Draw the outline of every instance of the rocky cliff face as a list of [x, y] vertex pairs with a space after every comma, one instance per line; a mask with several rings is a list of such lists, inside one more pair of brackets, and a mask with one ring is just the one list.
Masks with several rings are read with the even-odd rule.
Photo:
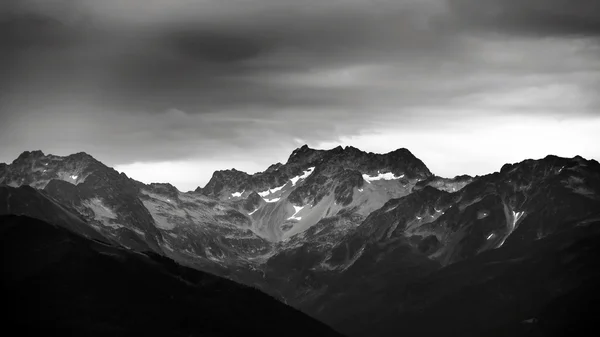
[[[269, 243], [251, 231], [250, 220], [235, 207], [196, 193], [182, 193], [170, 184], [142, 184], [104, 165], [85, 153], [80, 153], [65, 157], [44, 154], [40, 151], [25, 152], [9, 165], [4, 165], [0, 177], [2, 194], [8, 201], [1, 214], [24, 214], [55, 223], [60, 223], [54, 214], [61, 214], [58, 209], [64, 209], [69, 218], [77, 218], [83, 221], [88, 230], [110, 241], [135, 250], [150, 251], [171, 257], [184, 264], [221, 274], [228, 274], [230, 266], [249, 264], [247, 260], [260, 255], [269, 249]], [[29, 204], [31, 200], [42, 200], [36, 208], [22, 207]]]
[[[0, 165], [0, 209], [0, 214], [24, 214], [68, 227], [76, 232], [140, 251], [151, 251], [172, 258], [179, 263], [253, 285], [353, 336], [350, 325], [358, 330], [375, 324], [393, 325], [395, 310], [421, 310], [406, 294], [418, 282], [454, 266], [504, 252], [516, 259], [527, 253], [529, 247], [564, 232], [597, 222], [600, 217], [600, 163], [579, 157], [563, 158], [553, 156], [504, 165], [499, 172], [477, 177], [463, 176], [444, 178], [433, 175], [422, 162], [404, 148], [385, 154], [367, 153], [351, 147], [317, 150], [304, 146], [293, 151], [286, 164], [276, 163], [263, 172], [251, 175], [235, 170], [217, 171], [206, 186], [190, 193], [182, 193], [170, 184], [143, 184], [109, 168], [85, 154], [62, 157], [27, 151], [9, 165]], [[387, 308], [386, 318], [365, 319], [379, 307]], [[393, 293], [396, 309], [385, 305], [388, 295]]]
[[[271, 241], [278, 241], [302, 232], [314, 225], [322, 219], [333, 216], [343, 211], [349, 211], [365, 216], [382, 205], [391, 198], [407, 195], [418, 182], [430, 178], [432, 174], [422, 162], [405, 149], [401, 149], [385, 154], [367, 153], [352, 147], [343, 148], [339, 147], [326, 151], [312, 149], [305, 145], [293, 151], [286, 164], [273, 165], [263, 172], [251, 175], [235, 170], [217, 171], [205, 187], [197, 189], [199, 193], [224, 201], [234, 201], [247, 198], [253, 195], [255, 208], [245, 208], [252, 220], [254, 231], [261, 236]], [[258, 194], [264, 202], [257, 201], [254, 193]]]
[[482, 254], [492, 254], [499, 249], [509, 252], [526, 252], [528, 247], [558, 233], [600, 220], [600, 165], [595, 161], [588, 161], [581, 158], [563, 158], [549, 156], [540, 160], [531, 160], [504, 166], [500, 172], [476, 178], [457, 192], [449, 192], [426, 185], [403, 197], [390, 200], [364, 218], [356, 218], [343, 214], [324, 219], [309, 230], [284, 242], [282, 249], [268, 261], [268, 273], [275, 279], [273, 288], [280, 289], [290, 302], [347, 333], [346, 326], [350, 320], [386, 304], [385, 289], [392, 287], [405, 289], [408, 284], [445, 267], [473, 259]]

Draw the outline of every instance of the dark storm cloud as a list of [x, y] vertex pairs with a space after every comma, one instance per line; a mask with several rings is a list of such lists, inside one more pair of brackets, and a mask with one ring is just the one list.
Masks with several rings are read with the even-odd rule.
[[14, 147], [40, 148], [39, 143], [69, 152], [83, 149], [110, 159], [111, 163], [200, 157], [222, 152], [240, 155], [257, 148], [294, 147], [293, 138], [315, 143], [376, 131], [383, 125], [397, 125], [399, 132], [452, 122], [467, 123], [473, 116], [507, 114], [538, 115], [597, 115], [599, 103], [594, 91], [600, 77], [600, 57], [597, 39], [597, 1], [435, 0], [318, 0], [296, 1], [272, 0], [169, 0], [12, 0], [11, 10], [0, 10], [0, 42], [5, 52], [0, 81], [0, 112], [5, 122], [0, 125], [0, 140], [20, 139]]
[[[262, 105], [269, 109], [293, 106], [338, 106], [346, 102], [346, 106], [357, 106], [356, 90], [349, 88], [320, 88], [298, 84], [266, 81], [261, 82], [256, 79], [271, 79], [285, 75], [290, 77], [364, 63], [386, 63], [400, 59], [411, 60], [425, 64], [427, 57], [424, 53], [434, 50], [449, 57], [458, 52], [457, 42], [449, 43], [441, 31], [432, 32], [430, 27], [419, 28], [412, 9], [386, 2], [385, 7], [373, 12], [364, 5], [349, 9], [337, 6], [318, 12], [299, 13], [283, 9], [254, 14], [241, 18], [217, 20], [164, 22], [145, 37], [139, 39], [136, 49], [125, 54], [117, 63], [114, 80], [108, 87], [116, 89], [117, 104], [130, 103], [137, 99], [150, 109], [154, 106], [159, 111], [173, 104], [193, 112], [200, 107], [205, 111], [250, 105]], [[250, 77], [254, 81], [244, 81]]]
[[269, 42], [253, 36], [244, 36], [240, 34], [206, 30], [192, 31], [194, 30], [187, 31], [183, 30], [181, 31], [170, 32], [168, 38], [172, 43], [172, 48], [189, 57], [201, 61], [220, 63], [233, 63], [257, 57], [264, 51], [270, 48]]
[[64, 25], [56, 19], [41, 15], [29, 14], [10, 16], [6, 15], [0, 19], [0, 37], [4, 50], [35, 47], [60, 48], [68, 47], [78, 43], [78, 34]]
[[530, 0], [526, 1], [518, 0], [448, 0], [454, 17], [464, 23], [466, 27], [475, 29], [479, 27], [510, 33], [543, 36], [580, 35], [600, 37], [600, 2], [596, 0]]

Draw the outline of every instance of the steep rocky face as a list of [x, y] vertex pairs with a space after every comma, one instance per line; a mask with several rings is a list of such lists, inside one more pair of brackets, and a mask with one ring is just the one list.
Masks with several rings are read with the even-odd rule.
[[[274, 164], [264, 172], [250, 175], [235, 170], [217, 171], [207, 185], [197, 192], [225, 201], [247, 200], [252, 195], [253, 201], [245, 201], [254, 207], [242, 207], [252, 219], [253, 228], [256, 233], [271, 241], [278, 241], [302, 232], [314, 225], [322, 219], [334, 216], [338, 213], [350, 211], [365, 216], [383, 205], [387, 200], [407, 195], [418, 182], [433, 176], [426, 166], [406, 149], [401, 149], [385, 154], [367, 153], [352, 147], [343, 148], [339, 147], [326, 151], [312, 149], [305, 145], [293, 151], [286, 164]], [[259, 195], [264, 201], [258, 201], [255, 194]]]
[[249, 216], [250, 215], [261, 206], [265, 203], [264, 199], [262, 199], [258, 193], [254, 192], [252, 192], [248, 197], [243, 204], [243, 209], [248, 212]]
[[417, 248], [442, 264], [447, 265], [504, 245], [526, 245], [557, 230], [559, 224], [588, 217], [600, 208], [600, 166], [597, 162], [551, 156], [537, 161], [530, 160], [504, 167], [501, 172], [479, 177], [455, 193], [441, 191], [428, 185], [401, 199], [390, 200], [384, 207], [370, 214], [350, 240], [365, 242], [376, 240], [381, 244], [401, 238], [407, 239]]
[[229, 187], [235, 187], [236, 191], [238, 190], [243, 191], [241, 190], [251, 189], [251, 184], [250, 180], [252, 176], [244, 172], [239, 171], [232, 169], [233, 170], [216, 171], [209, 182], [205, 187], [201, 189], [201, 192], [206, 195], [214, 196], [218, 196], [225, 190]]
[[[84, 153], [64, 157], [45, 155], [41, 151], [25, 152], [10, 165], [5, 165], [1, 179], [6, 198], [12, 198], [9, 204], [14, 206], [0, 214], [10, 214], [19, 208], [15, 205], [26, 205], [35, 191], [28, 186], [40, 188], [38, 198], [47, 198], [83, 220], [88, 229], [111, 241], [136, 250], [144, 251], [149, 250], [172, 257], [181, 263], [223, 274], [232, 266], [250, 264], [248, 260], [260, 255], [270, 248], [269, 243], [252, 232], [250, 220], [233, 205], [224, 205], [213, 199], [194, 193], [182, 193], [170, 184], [154, 184], [146, 185], [129, 178], [106, 166]], [[19, 214], [24, 214], [55, 223], [52, 214], [56, 210], [47, 203], [37, 208], [22, 208]], [[27, 187], [30, 195], [18, 193], [14, 186]]]
[[555, 232], [562, 224], [588, 217], [600, 209], [600, 165], [595, 160], [587, 161], [577, 157], [571, 159], [549, 156], [541, 160], [529, 160], [513, 165], [505, 165], [499, 173], [485, 176], [466, 186], [460, 193], [460, 200], [442, 217], [436, 222], [422, 229], [426, 232], [432, 231], [447, 243], [439, 253], [439, 257], [443, 264], [447, 264], [464, 259], [484, 251], [506, 245], [528, 245], [532, 242]]
[[[106, 238], [88, 225], [85, 218], [78, 213], [74, 208], [61, 204], [40, 190], [38, 190], [26, 185], [16, 188], [5, 186], [0, 186], [0, 215], [27, 215], [38, 219], [42, 219], [51, 224], [64, 227], [85, 237], [96, 240], [106, 241]], [[137, 246], [136, 249], [141, 250], [149, 250], [149, 248], [142, 246]]]
[[452, 178], [446, 178], [435, 176], [431, 176], [428, 178], [417, 183], [414, 188], [416, 190], [424, 188], [426, 186], [430, 186], [435, 188], [439, 190], [450, 192], [456, 192], [460, 190], [473, 181], [474, 179], [473, 177], [466, 175], [463, 175]]
[[325, 151], [312, 149], [305, 145], [293, 151], [285, 165], [279, 163], [271, 166], [264, 172], [249, 175], [236, 169], [215, 172], [205, 187], [197, 190], [207, 195], [224, 199], [229, 199], [232, 193], [259, 192], [281, 186], [311, 167], [315, 167], [326, 175], [331, 175], [332, 171], [341, 170], [348, 170], [357, 171], [363, 174], [376, 175], [380, 172], [388, 172], [399, 175], [403, 175], [410, 179], [425, 179], [432, 175], [424, 164], [406, 149], [401, 149], [385, 154], [366, 153], [353, 147], [344, 148], [340, 147]]
[[[385, 289], [402, 287], [415, 279], [449, 266], [501, 248], [523, 251], [536, 242], [559, 231], [600, 220], [600, 165], [594, 161], [587, 161], [577, 157], [569, 159], [550, 156], [540, 160], [529, 160], [504, 167], [500, 172], [476, 178], [455, 193], [437, 189], [428, 184], [403, 197], [389, 200], [385, 205], [365, 218], [352, 219], [341, 215], [325, 219], [308, 230], [283, 242], [280, 251], [267, 262], [268, 273], [289, 302], [343, 331], [348, 318], [357, 319], [386, 302]], [[364, 327], [377, 323], [360, 318]]]
[[514, 247], [503, 246], [429, 273], [414, 277], [408, 273], [405, 267], [394, 272], [361, 278], [347, 278], [343, 288], [337, 292], [335, 297], [327, 297], [325, 301], [304, 309], [349, 336], [436, 336], [451, 333], [463, 336], [563, 336], [582, 333], [595, 326], [595, 311], [588, 309], [597, 307], [600, 296], [597, 285], [600, 280], [599, 266], [600, 220], [592, 217], [571, 223], [562, 223], [558, 231], [526, 246]]
[[0, 163], [0, 184], [4, 182], [7, 172], [8, 165], [4, 163]]
[[[134, 181], [99, 162], [89, 155], [83, 152], [63, 157], [51, 155], [45, 155], [40, 151], [26, 151], [5, 168], [2, 184], [13, 187], [28, 186], [44, 190], [45, 194], [58, 202], [75, 210], [85, 218], [87, 222], [103, 235], [121, 242], [126, 246], [128, 242], [135, 247], [139, 247], [138, 241], [142, 241], [155, 252], [161, 252], [160, 243], [162, 239], [160, 234], [154, 225], [152, 217], [137, 197], [138, 188]], [[122, 227], [127, 230], [121, 232]]]
[[197, 193], [183, 193], [166, 186], [153, 185], [141, 188], [138, 197], [154, 219], [154, 224], [162, 234], [163, 240], [162, 248], [166, 255], [182, 263], [197, 267], [218, 269], [220, 274], [225, 269], [240, 266], [252, 265], [254, 259], [259, 259], [271, 249], [270, 243], [253, 232], [251, 222], [240, 205], [229, 203], [224, 203]]
[[62, 180], [77, 185], [86, 181], [92, 173], [111, 170], [103, 164], [96, 160], [88, 154], [81, 152], [64, 157], [51, 155], [46, 156], [43, 152], [39, 151], [25, 151], [9, 165], [5, 165], [4, 170], [0, 170], [0, 180], [3, 184], [15, 187], [23, 185], [29, 185], [36, 188], [44, 188], [52, 179]]
[[[276, 286], [291, 303], [305, 309], [316, 317], [321, 317], [319, 312], [325, 309], [329, 301], [337, 303], [334, 299], [345, 291], [345, 287], [355, 279], [387, 277], [381, 275], [394, 274], [406, 275], [403, 282], [440, 268], [440, 263], [427, 256], [441, 245], [434, 236], [412, 238], [404, 233], [407, 228], [413, 228], [426, 221], [425, 216], [433, 219], [439, 217], [442, 209], [449, 207], [455, 199], [453, 194], [428, 187], [401, 198], [391, 200], [365, 218], [351, 212], [342, 213], [334, 217], [324, 219], [310, 229], [283, 242], [278, 252], [267, 263], [267, 273], [273, 278], [272, 282], [277, 285], [277, 280], [286, 280]], [[370, 290], [355, 294], [361, 296], [361, 301], [372, 301]], [[310, 284], [306, 284], [306, 279], [311, 280]]]
[[[108, 239], [134, 249], [154, 250], [183, 264], [256, 286], [341, 330], [355, 325], [356, 331], [379, 323], [368, 318], [394, 294], [397, 307], [389, 309], [386, 325], [394, 320], [394, 312], [404, 305], [419, 309], [406, 294], [414, 283], [449, 267], [500, 251], [526, 251], [528, 247], [561, 231], [596, 222], [600, 216], [600, 164], [590, 159], [550, 157], [504, 165], [499, 172], [483, 176], [446, 178], [435, 176], [407, 150], [402, 149], [386, 154], [366, 153], [351, 147], [323, 151], [303, 146], [293, 152], [286, 163], [272, 165], [264, 172], [251, 175], [234, 170], [216, 172], [205, 188], [189, 193], [182, 193], [169, 184], [142, 184], [100, 164], [83, 169], [85, 181], [74, 181], [40, 175], [36, 163], [52, 160], [61, 164], [65, 159], [29, 153], [19, 157], [15, 164], [0, 166], [0, 182], [8, 192], [2, 198], [10, 199], [13, 206], [26, 201], [13, 191], [20, 180], [45, 189], [38, 191], [43, 197], [81, 219]], [[72, 166], [57, 165], [53, 172]], [[51, 218], [48, 212], [32, 216]], [[21, 206], [22, 215], [33, 211]], [[95, 163], [83, 156], [82, 163]]]

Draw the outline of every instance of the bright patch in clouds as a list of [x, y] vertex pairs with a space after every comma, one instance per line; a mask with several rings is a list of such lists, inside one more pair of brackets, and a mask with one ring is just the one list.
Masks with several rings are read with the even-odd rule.
[[[559, 118], [515, 115], [476, 117], [476, 113], [470, 113], [473, 117], [467, 118], [456, 118], [454, 122], [441, 123], [435, 126], [407, 128], [402, 123], [390, 121], [386, 127], [377, 132], [366, 133], [356, 136], [340, 137], [338, 141], [316, 143], [317, 148], [331, 148], [339, 145], [356, 147], [365, 151], [380, 153], [386, 153], [401, 147], [409, 149], [415, 156], [423, 161], [434, 174], [451, 177], [461, 174], [480, 175], [498, 171], [503, 164], [518, 162], [527, 159], [539, 159], [551, 154], [566, 157], [582, 156], [589, 159], [600, 157], [600, 152], [597, 146], [600, 142], [600, 117], [586, 118]], [[432, 120], [432, 116], [423, 116], [422, 121]], [[441, 119], [444, 113], [437, 113]]]

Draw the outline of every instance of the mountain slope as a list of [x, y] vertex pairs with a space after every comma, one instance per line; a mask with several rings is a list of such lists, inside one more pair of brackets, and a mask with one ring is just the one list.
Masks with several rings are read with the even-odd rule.
[[[327, 318], [323, 320], [354, 336], [436, 336], [448, 334], [466, 336], [563, 336], [584, 335], [595, 329], [596, 309], [600, 304], [600, 292], [597, 287], [600, 277], [600, 221], [597, 217], [588, 220], [562, 224], [563, 229], [534, 242], [527, 247], [503, 247], [451, 265], [425, 276], [412, 280], [404, 286], [386, 286], [377, 294], [382, 300], [368, 310], [378, 313], [365, 320], [365, 316], [344, 309], [353, 306], [362, 306], [361, 302], [340, 302], [321, 317], [339, 317], [335, 324]], [[353, 288], [346, 288], [347, 293], [356, 292], [365, 285], [354, 284]], [[396, 279], [379, 278], [377, 282], [395, 282]]]
[[250, 334], [265, 336], [279, 336], [283, 334], [291, 336], [339, 336], [334, 331], [258, 291], [215, 276], [177, 265], [173, 261], [153, 253], [141, 254], [79, 236], [65, 229], [23, 216], [0, 216], [0, 245], [2, 250], [3, 292], [7, 297], [2, 302], [11, 309], [4, 316], [3, 329], [13, 328], [21, 334], [37, 333], [49, 335], [122, 336], [236, 336]]
[[[459, 176], [451, 179], [435, 176], [407, 150], [401, 149], [385, 154], [366, 153], [352, 147], [317, 150], [303, 146], [293, 152], [286, 164], [276, 163], [261, 173], [251, 175], [235, 170], [217, 171], [207, 186], [185, 194], [168, 184], [142, 184], [102, 165], [93, 166], [101, 173], [89, 173], [90, 177], [105, 177], [88, 186], [88, 178], [80, 182], [54, 178], [43, 185], [35, 168], [54, 156], [24, 154], [11, 165], [0, 166], [0, 180], [19, 187], [19, 180], [44, 187], [39, 194], [82, 219], [109, 240], [133, 248], [122, 233], [134, 234], [147, 247], [180, 263], [257, 287], [350, 335], [367, 335], [374, 325], [397, 331], [390, 325], [399, 318], [399, 308], [407, 307], [403, 313], [413, 316], [420, 306], [409, 301], [415, 284], [456, 265], [467, 265], [461, 275], [467, 279], [470, 268], [475, 272], [480, 265], [467, 263], [499, 252], [513, 259], [524, 259], [530, 248], [550, 237], [596, 222], [600, 205], [600, 163], [579, 157], [563, 158], [553, 156], [504, 165], [499, 172], [477, 177]], [[8, 206], [28, 203], [26, 193], [20, 198], [6, 185]], [[444, 288], [443, 281], [427, 283], [420, 292], [436, 294]], [[479, 275], [483, 279], [496, 277], [495, 270]], [[53, 206], [41, 214], [52, 221]], [[40, 213], [28, 207], [21, 207], [22, 214]], [[145, 214], [133, 222], [128, 214]], [[469, 284], [462, 284], [454, 291], [462, 291]], [[509, 291], [520, 292], [519, 284]], [[543, 302], [555, 298], [547, 294]], [[382, 317], [372, 315], [382, 309]], [[485, 288], [498, 286], [490, 282]], [[90, 161], [83, 155], [82, 163]], [[147, 233], [142, 228], [154, 228]]]
[[[292, 237], [289, 243], [268, 261], [268, 273], [273, 279], [272, 287], [280, 289], [289, 302], [315, 317], [350, 335], [355, 335], [348, 327], [350, 321], [365, 328], [378, 324], [375, 316], [367, 314], [386, 306], [392, 291], [406, 291], [409, 283], [436, 271], [499, 249], [524, 252], [534, 243], [558, 232], [564, 233], [579, 224], [589, 223], [600, 217], [600, 164], [580, 158], [563, 158], [549, 156], [540, 160], [528, 160], [504, 167], [500, 172], [476, 178], [459, 191], [451, 193], [434, 188], [428, 185], [401, 198], [391, 200], [356, 225], [343, 216], [334, 217], [314, 226], [301, 236]], [[434, 291], [443, 286], [442, 282], [425, 291]]]
[[385, 154], [367, 153], [352, 147], [339, 147], [329, 150], [314, 150], [305, 145], [293, 151], [286, 163], [273, 165], [265, 171], [251, 175], [235, 170], [217, 171], [204, 188], [197, 188], [197, 192], [227, 202], [235, 202], [241, 200], [255, 199], [251, 207], [244, 207], [245, 212], [251, 219], [254, 232], [271, 241], [281, 241], [303, 232], [323, 219], [334, 216], [343, 211], [349, 211], [364, 216], [381, 207], [387, 200], [409, 194], [411, 190], [419, 181], [429, 178], [432, 174], [422, 162], [406, 149], [401, 149]]
[[[197, 193], [182, 193], [169, 184], [153, 184], [147, 185], [132, 179], [99, 162], [88, 154], [80, 153], [64, 157], [47, 155], [40, 151], [26, 151], [10, 164], [0, 168], [0, 184], [7, 193], [3, 196], [12, 198], [13, 210], [19, 205], [26, 205], [30, 198], [48, 199], [66, 209], [84, 221], [91, 231], [101, 235], [107, 240], [140, 251], [151, 251], [171, 257], [180, 263], [225, 276], [232, 276], [230, 270], [242, 265], [241, 269], [249, 269], [245, 266], [252, 263], [247, 260], [261, 255], [270, 248], [270, 244], [250, 230], [250, 220], [235, 207]], [[51, 214], [57, 208], [44, 206], [37, 208], [22, 207], [19, 213], [55, 223], [50, 216], [41, 216]], [[33, 196], [33, 189], [27, 191], [31, 195], [15, 192], [16, 188], [20, 188], [34, 187], [44, 196]], [[3, 213], [0, 207], [0, 214], [15, 214], [8, 209]]]

